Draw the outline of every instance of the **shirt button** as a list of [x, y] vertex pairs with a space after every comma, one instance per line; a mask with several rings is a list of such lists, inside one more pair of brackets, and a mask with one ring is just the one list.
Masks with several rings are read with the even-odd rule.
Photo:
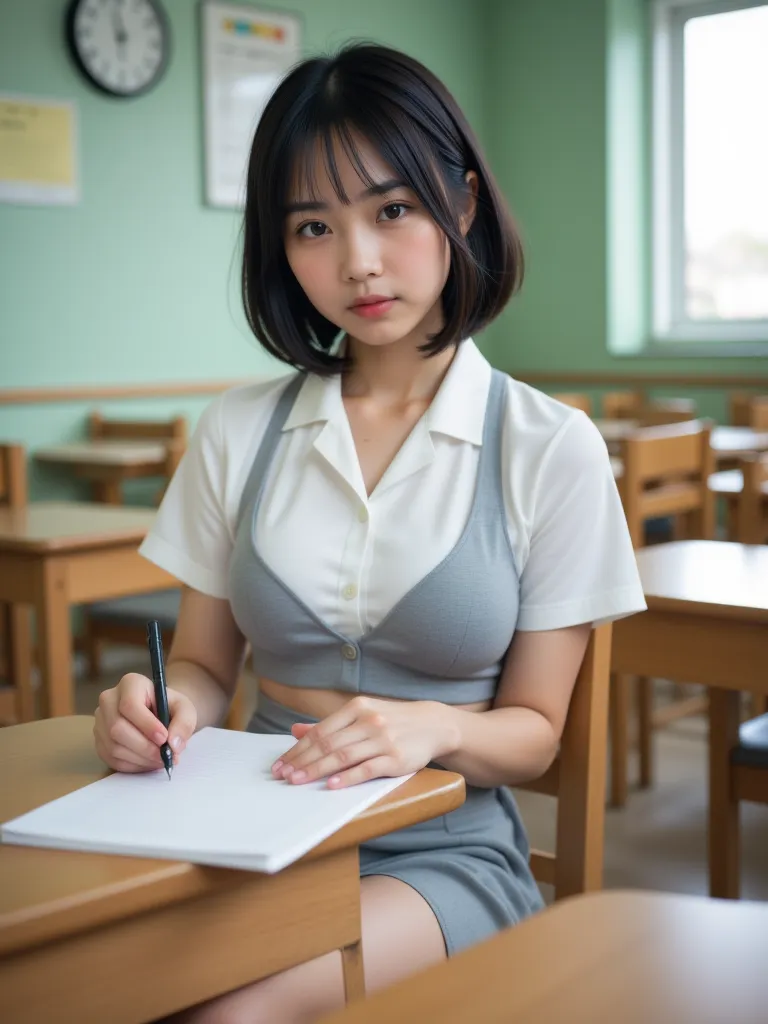
[[357, 515], [360, 522], [363, 523], [367, 522], [369, 518], [369, 514], [367, 508], [364, 506], [360, 506], [358, 509]]
[[343, 588], [342, 594], [345, 599], [350, 600], [356, 597], [358, 592], [357, 587], [353, 584], [349, 584]]
[[349, 644], [344, 644], [342, 648], [342, 653], [345, 659], [352, 661], [357, 659], [357, 650], [353, 645]]

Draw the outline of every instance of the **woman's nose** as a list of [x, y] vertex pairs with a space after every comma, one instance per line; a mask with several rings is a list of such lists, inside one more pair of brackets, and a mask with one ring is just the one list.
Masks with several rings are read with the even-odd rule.
[[379, 276], [382, 271], [382, 264], [380, 248], [375, 232], [365, 228], [350, 229], [346, 234], [343, 249], [341, 273], [344, 281], [352, 281], [363, 280], [372, 276]]

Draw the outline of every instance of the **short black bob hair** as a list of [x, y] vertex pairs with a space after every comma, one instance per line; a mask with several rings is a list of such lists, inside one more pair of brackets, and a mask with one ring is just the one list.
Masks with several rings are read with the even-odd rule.
[[[411, 188], [450, 242], [450, 271], [442, 294], [444, 326], [419, 349], [429, 357], [477, 332], [497, 316], [522, 282], [523, 254], [518, 233], [473, 132], [453, 97], [436, 76], [414, 59], [396, 50], [368, 43], [347, 44], [335, 56], [310, 58], [297, 65], [280, 84], [263, 111], [250, 152], [243, 231], [242, 294], [247, 322], [262, 346], [278, 359], [297, 368], [325, 376], [350, 368], [351, 360], [330, 352], [340, 330], [314, 309], [289, 267], [284, 248], [285, 209], [291, 184], [297, 174], [312, 190], [311, 167], [316, 145], [321, 145], [330, 179], [341, 202], [346, 202], [334, 158], [334, 141], [340, 142], [367, 186], [373, 184], [354, 147], [354, 135], [364, 138]], [[459, 218], [469, 192], [464, 176], [473, 169], [479, 178], [476, 214], [466, 237], [461, 234]]]

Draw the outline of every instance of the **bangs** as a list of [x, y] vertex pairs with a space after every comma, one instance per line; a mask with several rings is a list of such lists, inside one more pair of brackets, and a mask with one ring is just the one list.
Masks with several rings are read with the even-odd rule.
[[339, 202], [349, 206], [352, 200], [345, 190], [339, 170], [338, 159], [341, 154], [349, 160], [364, 187], [374, 188], [380, 183], [371, 175], [361, 150], [361, 143], [367, 143], [392, 170], [396, 179], [412, 190], [452, 242], [462, 245], [463, 239], [454, 213], [455, 204], [450, 201], [451, 183], [442, 179], [438, 159], [428, 139], [415, 134], [413, 125], [404, 124], [397, 111], [375, 110], [368, 106], [365, 121], [352, 110], [325, 110], [318, 104], [319, 109], [307, 111], [306, 123], [287, 135], [279, 181], [283, 183], [282, 193], [277, 197], [279, 208], [284, 212], [291, 201], [319, 202], [322, 198], [317, 176], [324, 171]]

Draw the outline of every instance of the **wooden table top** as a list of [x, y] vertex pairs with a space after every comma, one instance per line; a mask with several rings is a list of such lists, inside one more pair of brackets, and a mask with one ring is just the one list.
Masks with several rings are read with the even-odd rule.
[[748, 427], [739, 427], [727, 426], [718, 426], [713, 429], [711, 439], [711, 446], [719, 458], [730, 457], [734, 458], [753, 453], [768, 450], [768, 431], [756, 431]]
[[648, 1024], [763, 1024], [768, 1018], [768, 973], [763, 966], [768, 935], [768, 904], [647, 892], [604, 892], [567, 899], [479, 945], [322, 1020], [321, 1024], [427, 1024]]
[[66, 444], [39, 449], [33, 454], [37, 461], [72, 464], [85, 463], [97, 465], [116, 466], [142, 465], [155, 462], [163, 466], [166, 456], [166, 446], [157, 442], [118, 440], [102, 440]]
[[156, 510], [151, 508], [122, 507], [108, 506], [100, 503], [74, 502], [32, 502], [23, 508], [15, 510], [0, 508], [0, 552], [9, 551], [24, 553], [77, 550], [107, 546], [117, 543], [141, 543], [155, 518]]
[[644, 592], [649, 609], [675, 610], [768, 623], [768, 546], [754, 545], [717, 541], [691, 540], [650, 546], [635, 552]]
[[[722, 426], [718, 425], [713, 428], [711, 436], [711, 446], [718, 459], [732, 458], [768, 450], [768, 432], [754, 430], [747, 427]], [[615, 445], [628, 437], [640, 427], [639, 421], [618, 419], [595, 419], [594, 422], [602, 436], [608, 445]]]
[[[237, 884], [247, 872], [203, 867], [182, 862], [42, 849], [0, 844], [0, 955], [217, 889]], [[106, 770], [93, 748], [93, 718], [87, 715], [43, 720], [0, 729], [0, 821], [7, 821], [105, 776]], [[451, 811], [463, 803], [465, 788], [462, 776], [443, 770], [424, 769], [307, 854], [305, 860], [355, 845], [375, 837]]]

